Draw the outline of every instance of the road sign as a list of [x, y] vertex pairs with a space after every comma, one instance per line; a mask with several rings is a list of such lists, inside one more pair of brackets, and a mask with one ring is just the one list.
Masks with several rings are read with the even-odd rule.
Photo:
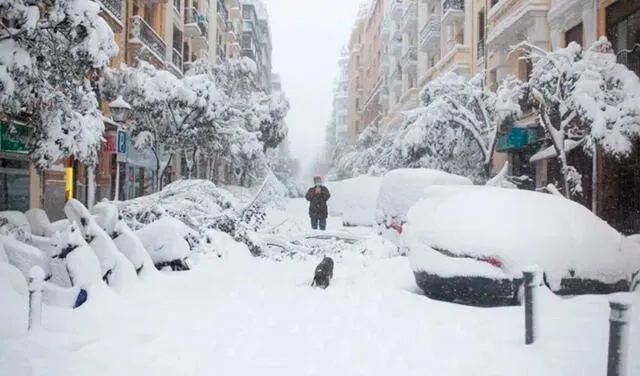
[[118, 130], [117, 133], [117, 153], [120, 154], [125, 154], [126, 152], [126, 143], [127, 135], [126, 131], [122, 130]]

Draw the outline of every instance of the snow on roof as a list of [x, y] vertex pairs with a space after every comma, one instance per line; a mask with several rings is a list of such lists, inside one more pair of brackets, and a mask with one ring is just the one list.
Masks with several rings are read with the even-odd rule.
[[[540, 161], [545, 159], [549, 159], [558, 156], [554, 146], [552, 145], [535, 153], [531, 158], [530, 156], [529, 162], [535, 162]], [[574, 149], [584, 144], [586, 139], [582, 138], [584, 139], [579, 140], [575, 140], [565, 139], [564, 142], [564, 146], [565, 152], [569, 152]]]
[[432, 185], [437, 184], [472, 185], [472, 181], [467, 178], [462, 176], [451, 174], [438, 170], [422, 168], [406, 168], [391, 170], [383, 176], [377, 200], [376, 215], [379, 222], [383, 219], [389, 217], [398, 217], [403, 220], [411, 206], [423, 196], [426, 188]]

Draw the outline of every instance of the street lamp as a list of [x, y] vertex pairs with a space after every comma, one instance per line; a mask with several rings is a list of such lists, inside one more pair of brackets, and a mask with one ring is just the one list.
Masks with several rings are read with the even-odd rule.
[[[109, 104], [110, 113], [112, 118], [118, 125], [118, 133], [123, 126], [126, 121], [127, 121], [132, 110], [131, 106], [125, 101], [121, 95]], [[114, 201], [118, 201], [119, 197], [120, 179], [120, 165], [119, 156], [116, 149], [116, 175], [114, 195]], [[118, 141], [118, 136], [116, 133], [116, 144]]]
[[122, 125], [126, 122], [130, 114], [132, 109], [128, 102], [125, 101], [122, 96], [118, 96], [115, 100], [109, 103], [109, 107], [112, 119], [116, 122]]

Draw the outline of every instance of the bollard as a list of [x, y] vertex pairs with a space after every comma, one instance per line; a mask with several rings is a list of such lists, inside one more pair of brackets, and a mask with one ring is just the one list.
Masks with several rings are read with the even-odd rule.
[[629, 322], [631, 310], [631, 303], [616, 301], [610, 301], [610, 320], [608, 356], [607, 376], [627, 376], [628, 359], [629, 349], [629, 333], [630, 331]]
[[537, 288], [540, 283], [540, 271], [535, 267], [528, 267], [523, 270], [524, 300], [525, 324], [525, 344], [531, 344], [535, 342], [538, 334], [538, 317], [537, 313], [538, 305]]
[[28, 274], [29, 304], [28, 329], [30, 330], [41, 325], [42, 319], [42, 306], [44, 285], [45, 273], [41, 267], [36, 265], [31, 268]]

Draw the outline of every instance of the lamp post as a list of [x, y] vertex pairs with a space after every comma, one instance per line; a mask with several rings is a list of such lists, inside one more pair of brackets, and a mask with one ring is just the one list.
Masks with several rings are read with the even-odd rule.
[[120, 175], [120, 163], [118, 159], [118, 134], [124, 126], [130, 115], [132, 110], [131, 106], [124, 100], [122, 96], [118, 96], [115, 100], [110, 103], [109, 102], [109, 106], [111, 117], [118, 126], [116, 134], [116, 177], [115, 184], [114, 201], [118, 201], [119, 197]]

